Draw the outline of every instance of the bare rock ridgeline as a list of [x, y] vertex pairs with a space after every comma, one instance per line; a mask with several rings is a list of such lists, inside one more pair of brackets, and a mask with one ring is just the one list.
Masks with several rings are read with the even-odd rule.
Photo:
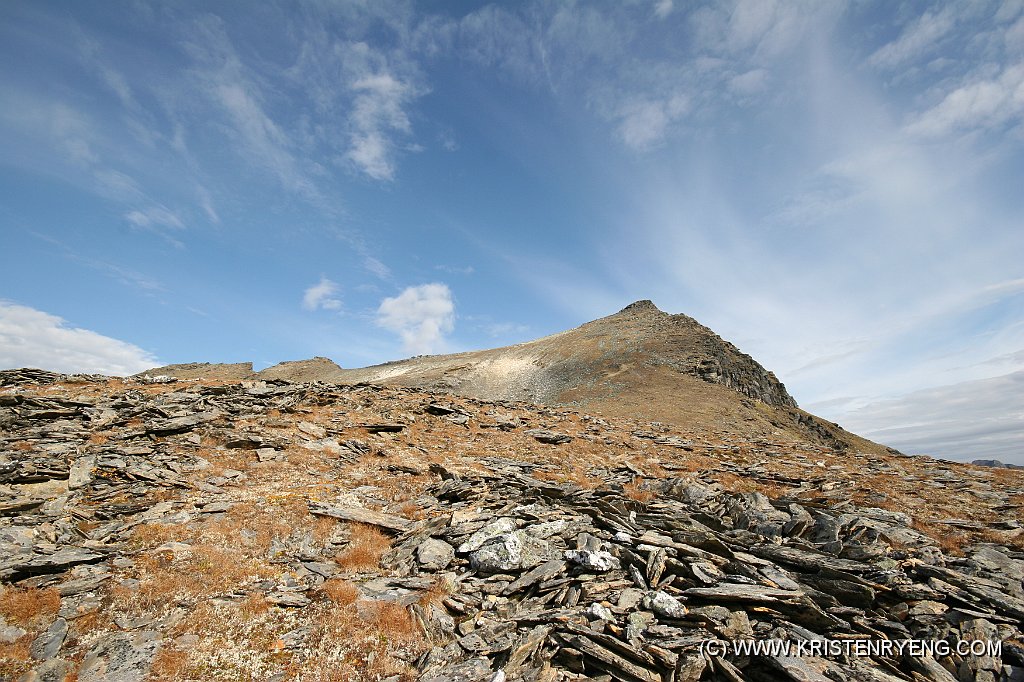
[[318, 380], [333, 383], [372, 381], [448, 389], [487, 399], [528, 399], [544, 403], [558, 403], [562, 394], [580, 384], [600, 384], [626, 366], [668, 367], [679, 373], [722, 386], [771, 406], [796, 407], [797, 403], [776, 376], [733, 345], [687, 315], [662, 313], [649, 299], [634, 302], [617, 313], [564, 332], [514, 346], [442, 356], [423, 356], [360, 369], [343, 369], [325, 357], [283, 362], [255, 373], [251, 363], [220, 364], [192, 363], [153, 368], [141, 374], [173, 376], [181, 379], [207, 376], [225, 379], [280, 379], [300, 382]]
[[419, 356], [362, 368], [344, 369], [325, 357], [282, 363], [255, 373], [249, 363], [225, 365], [195, 364], [158, 367], [140, 375], [163, 375], [181, 379], [321, 381], [325, 383], [350, 385], [365, 383], [447, 393], [483, 400], [511, 400], [550, 406], [567, 406], [605, 415], [674, 423], [701, 432], [756, 438], [787, 437], [794, 441], [824, 444], [834, 448], [877, 449], [881, 447], [849, 433], [834, 424], [804, 412], [775, 375], [737, 347], [688, 315], [663, 313], [648, 299], [630, 304], [618, 312], [565, 331], [515, 345], [456, 354]]

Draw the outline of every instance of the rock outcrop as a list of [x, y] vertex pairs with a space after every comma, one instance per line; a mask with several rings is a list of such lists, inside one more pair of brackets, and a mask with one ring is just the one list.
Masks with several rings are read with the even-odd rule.
[[222, 363], [197, 362], [191, 363], [175, 364], [149, 369], [134, 376], [139, 377], [158, 377], [165, 376], [180, 379], [206, 379], [222, 381], [238, 381], [250, 378], [253, 373], [252, 362]]
[[256, 374], [255, 378], [267, 380], [279, 379], [294, 382], [300, 382], [323, 381], [328, 382], [336, 380], [342, 371], [341, 367], [328, 358], [318, 356], [308, 360], [286, 361], [262, 370]]

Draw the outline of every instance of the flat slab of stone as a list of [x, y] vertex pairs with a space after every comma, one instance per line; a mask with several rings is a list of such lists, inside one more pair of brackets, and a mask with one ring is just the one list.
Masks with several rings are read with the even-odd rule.
[[380, 527], [396, 532], [403, 532], [409, 530], [414, 526], [415, 522], [399, 517], [359, 507], [344, 505], [329, 505], [311, 501], [308, 505], [310, 513], [314, 515], [331, 517], [353, 522], [363, 523]]

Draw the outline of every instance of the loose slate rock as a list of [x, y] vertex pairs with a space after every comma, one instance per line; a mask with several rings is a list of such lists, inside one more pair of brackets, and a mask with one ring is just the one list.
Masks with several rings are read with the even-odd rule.
[[143, 631], [136, 633], [113, 633], [102, 638], [96, 643], [83, 662], [78, 677], [79, 682], [142, 682], [146, 679], [153, 659], [161, 643], [159, 633], [154, 631]]
[[377, 526], [396, 532], [411, 530], [415, 523], [403, 518], [363, 508], [344, 505], [328, 505], [310, 500], [308, 506], [311, 514], [330, 517]]
[[63, 618], [57, 618], [49, 628], [32, 642], [30, 649], [30, 655], [37, 660], [46, 660], [55, 656], [63, 644], [68, 632], [68, 622]]
[[573, 438], [566, 434], [560, 433], [545, 429], [531, 429], [524, 432], [542, 443], [558, 445], [571, 442]]

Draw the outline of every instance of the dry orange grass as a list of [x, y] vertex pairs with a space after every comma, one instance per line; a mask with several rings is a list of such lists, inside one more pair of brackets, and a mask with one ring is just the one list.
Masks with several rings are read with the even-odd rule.
[[316, 541], [323, 542], [332, 534], [337, 524], [337, 520], [326, 517], [312, 517], [303, 498], [288, 496], [263, 503], [243, 502], [234, 504], [221, 518], [204, 520], [200, 523], [178, 524], [142, 524], [133, 529], [131, 542], [135, 548], [152, 549], [168, 542], [174, 541], [200, 545], [216, 546], [239, 552], [251, 558], [258, 558], [267, 554], [275, 539], [287, 537], [297, 530], [308, 530]]
[[589, 475], [586, 471], [586, 467], [578, 468], [564, 464], [553, 470], [538, 470], [533, 473], [534, 477], [540, 480], [550, 481], [556, 483], [572, 483], [584, 489], [591, 490], [598, 488], [604, 485], [604, 481], [599, 477]]
[[271, 607], [261, 595], [252, 595], [239, 602], [200, 602], [170, 631], [174, 636], [189, 635], [192, 641], [184, 645], [169, 636], [158, 651], [153, 662], [149, 679], [165, 681], [186, 681], [220, 679], [239, 680], [267, 679], [279, 666], [275, 661], [283, 651], [278, 637], [290, 627], [284, 610]]
[[30, 632], [12, 643], [0, 643], [0, 679], [13, 680], [30, 671], [37, 662], [30, 658], [30, 647], [34, 637], [54, 619], [60, 607], [60, 596], [56, 590], [31, 588], [25, 589], [10, 587], [0, 593], [0, 616], [9, 623], [23, 628]]
[[418, 602], [422, 607], [427, 608], [433, 605], [440, 605], [444, 599], [451, 595], [455, 590], [455, 585], [442, 577], [438, 577], [430, 587], [421, 594]]
[[185, 679], [190, 658], [187, 648], [179, 647], [175, 642], [169, 642], [162, 645], [158, 650], [152, 662], [150, 670], [150, 679], [161, 680], [180, 680]]
[[932, 538], [944, 553], [956, 556], [963, 556], [964, 548], [970, 543], [971, 539], [967, 533], [947, 525], [933, 523], [926, 520], [915, 518], [911, 524], [912, 528]]
[[728, 472], [710, 472], [710, 476], [723, 486], [725, 490], [731, 493], [759, 492], [772, 499], [791, 495], [795, 489], [785, 484], [759, 480], [754, 478], [741, 476]]
[[177, 603], [190, 603], [202, 598], [234, 591], [251, 581], [274, 577], [277, 571], [269, 564], [233, 549], [211, 544], [200, 544], [178, 554], [170, 552], [151, 553], [137, 558], [136, 565], [139, 570], [139, 585], [135, 589], [118, 586], [111, 590], [115, 607], [133, 613]]
[[426, 518], [426, 511], [416, 503], [411, 501], [407, 501], [398, 506], [398, 511], [399, 515], [412, 520], [421, 520]]
[[320, 472], [326, 472], [330, 471], [334, 461], [329, 455], [299, 446], [291, 446], [285, 449], [287, 464], [292, 467], [303, 469], [309, 469]]
[[295, 660], [288, 670], [303, 680], [321, 682], [350, 682], [375, 681], [396, 675], [404, 682], [415, 679], [414, 672], [404, 660], [412, 660], [427, 648], [428, 644], [406, 608], [397, 603], [383, 602], [362, 609], [363, 616], [352, 606], [330, 608], [319, 618], [307, 642], [309, 653], [305, 657]]
[[22, 589], [11, 587], [0, 593], [0, 614], [9, 622], [27, 629], [48, 625], [56, 615], [60, 607], [60, 595], [56, 589], [42, 589], [32, 588]]
[[640, 502], [646, 503], [655, 498], [654, 492], [642, 486], [643, 480], [638, 477], [623, 486], [624, 495], [630, 499]]
[[331, 601], [338, 606], [347, 606], [352, 604], [359, 598], [359, 592], [357, 587], [352, 583], [348, 581], [340, 579], [331, 579], [324, 582], [321, 588]]
[[29, 672], [37, 662], [32, 660], [30, 654], [30, 646], [33, 639], [32, 635], [27, 635], [11, 643], [0, 643], [0, 679], [7, 680], [14, 680]]
[[30, 441], [17, 441], [11, 446], [14, 450], [23, 452], [30, 451], [34, 448]]
[[352, 572], [375, 570], [379, 568], [380, 559], [390, 546], [390, 539], [376, 527], [364, 524], [350, 523], [351, 533], [351, 544], [335, 558], [335, 562], [344, 570]]
[[[249, 451], [240, 449], [222, 449], [206, 447], [196, 454], [210, 463], [210, 467], [202, 472], [207, 476], [220, 476], [227, 470], [231, 469], [245, 472], [256, 459]], [[216, 439], [204, 435], [203, 440], [204, 446], [214, 445]]]
[[406, 607], [396, 602], [384, 601], [377, 601], [371, 609], [371, 614], [367, 619], [374, 627], [377, 632], [389, 639], [399, 641], [415, 639], [419, 637], [419, 629]]
[[133, 548], [144, 549], [151, 549], [172, 541], [184, 542], [190, 539], [188, 529], [180, 525], [172, 524], [147, 523], [136, 526], [132, 531], [130, 543]]

